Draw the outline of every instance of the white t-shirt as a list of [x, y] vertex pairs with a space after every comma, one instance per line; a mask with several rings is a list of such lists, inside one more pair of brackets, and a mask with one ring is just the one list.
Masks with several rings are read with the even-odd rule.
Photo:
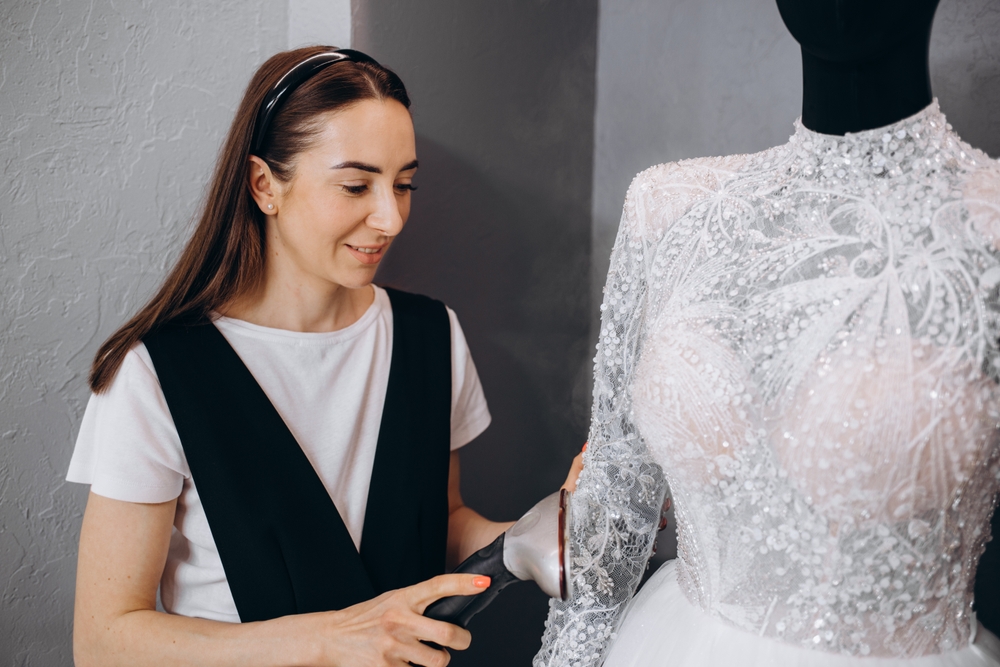
[[[330, 494], [355, 543], [359, 547], [390, 367], [392, 344], [392, 310], [386, 291], [376, 287], [374, 302], [357, 322], [340, 331], [319, 333], [306, 333], [268, 328], [223, 316], [214, 322], [253, 375], [291, 431]], [[174, 527], [160, 590], [162, 605], [170, 613], [230, 622], [240, 621], [225, 573], [179, 439], [146, 348], [140, 343], [129, 352], [108, 391], [90, 397], [66, 479], [91, 485], [92, 492], [112, 499], [142, 503], [158, 503], [178, 498]], [[485, 431], [491, 419], [475, 367], [456, 315], [448, 308], [451, 327], [452, 378], [451, 449], [458, 449]]]

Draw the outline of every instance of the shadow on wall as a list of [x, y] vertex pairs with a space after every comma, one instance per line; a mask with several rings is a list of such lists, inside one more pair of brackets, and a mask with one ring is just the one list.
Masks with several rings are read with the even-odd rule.
[[[591, 376], [584, 315], [589, 307], [585, 280], [589, 258], [584, 252], [564, 257], [561, 248], [579, 248], [587, 225], [540, 224], [537, 213], [549, 207], [544, 192], [501, 191], [473, 166], [433, 141], [419, 136], [417, 149], [421, 167], [411, 220], [383, 263], [376, 282], [439, 297], [456, 311], [469, 343], [494, 419], [485, 433], [462, 451], [463, 497], [468, 505], [494, 520], [514, 519], [561, 484], [570, 459], [582, 445], [589, 420]], [[471, 624], [474, 640], [470, 650], [454, 654], [452, 666], [528, 665], [539, 646], [548, 600], [533, 584], [520, 584], [509, 589]], [[587, 220], [584, 202], [579, 209], [562, 213], [568, 219]]]
[[[583, 251], [567, 257], [561, 248], [580, 248], [586, 225], [546, 224], [538, 214], [551, 206], [543, 192], [501, 191], [472, 165], [433, 141], [418, 136], [417, 151], [421, 166], [411, 219], [379, 269], [377, 282], [441, 298], [456, 311], [469, 343], [493, 414], [493, 423], [462, 460], [466, 480], [472, 477], [490, 484], [465, 487], [466, 501], [496, 519], [513, 518], [537, 502], [539, 489], [555, 490], [564, 478], [563, 457], [579, 450], [590, 422], [591, 361], [581, 327], [572, 325], [589, 306], [580, 278], [587, 275], [589, 259]], [[586, 220], [585, 203], [577, 211], [565, 211], [564, 218]], [[478, 450], [490, 450], [488, 465], [479, 468]], [[567, 368], [576, 381], [567, 386]]]
[[[442, 299], [456, 311], [463, 326], [489, 402], [494, 424], [463, 452], [463, 493], [468, 504], [493, 519], [514, 519], [559, 486], [589, 427], [592, 352], [588, 342], [590, 305], [591, 213], [598, 0], [546, 0], [542, 2], [506, 2], [353, 0], [353, 44], [398, 71], [411, 93], [421, 167], [411, 220], [383, 264], [377, 279]], [[472, 621], [473, 647], [455, 655], [451, 665], [485, 667], [528, 665], [539, 646], [546, 609], [544, 598], [531, 584], [521, 584]]]

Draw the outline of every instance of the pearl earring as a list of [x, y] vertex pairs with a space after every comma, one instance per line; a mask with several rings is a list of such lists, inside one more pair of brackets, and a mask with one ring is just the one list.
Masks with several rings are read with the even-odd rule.
[[274, 208], [273, 204], [268, 204], [267, 207], [269, 210]]

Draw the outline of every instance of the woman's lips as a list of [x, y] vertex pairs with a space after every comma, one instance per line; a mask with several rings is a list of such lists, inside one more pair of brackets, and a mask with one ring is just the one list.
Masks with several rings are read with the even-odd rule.
[[374, 264], [380, 261], [388, 244], [376, 246], [354, 246], [345, 244], [351, 254], [359, 261], [364, 264]]

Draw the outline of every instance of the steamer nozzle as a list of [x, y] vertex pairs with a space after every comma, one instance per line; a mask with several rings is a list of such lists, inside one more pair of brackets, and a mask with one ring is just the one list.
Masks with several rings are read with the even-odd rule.
[[440, 599], [428, 606], [423, 615], [428, 617], [466, 627], [473, 616], [491, 603], [504, 588], [518, 581], [534, 581], [548, 596], [568, 600], [573, 594], [570, 574], [569, 533], [571, 492], [563, 489], [540, 501], [492, 543], [475, 553], [458, 566], [454, 572], [491, 576], [491, 585], [485, 592], [471, 596], [453, 596]]

